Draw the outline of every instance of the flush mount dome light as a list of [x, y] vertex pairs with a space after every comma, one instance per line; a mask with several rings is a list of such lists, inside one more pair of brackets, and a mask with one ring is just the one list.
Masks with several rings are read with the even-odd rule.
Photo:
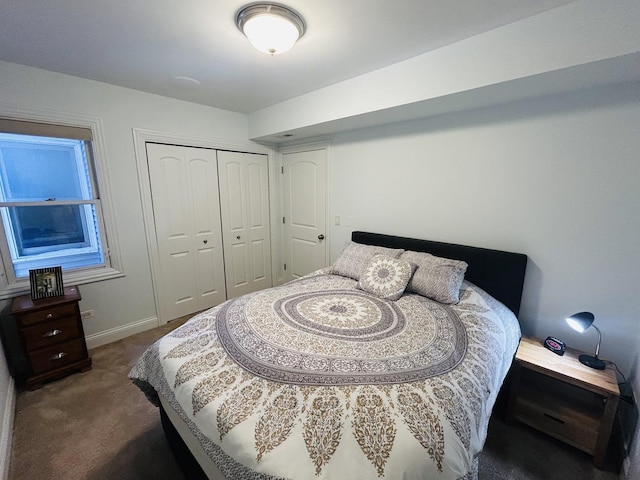
[[270, 3], [254, 3], [246, 6], [239, 10], [236, 16], [236, 24], [255, 48], [265, 53], [273, 55], [284, 53], [292, 48], [295, 43], [305, 32], [305, 24], [301, 16], [286, 6]]

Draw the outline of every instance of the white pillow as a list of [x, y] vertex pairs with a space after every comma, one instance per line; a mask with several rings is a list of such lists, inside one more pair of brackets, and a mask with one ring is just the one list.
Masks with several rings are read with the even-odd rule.
[[423, 252], [405, 251], [400, 258], [409, 262], [416, 264], [417, 268], [407, 287], [407, 291], [414, 292], [442, 303], [449, 304], [457, 304], [459, 301], [459, 292], [466, 270], [468, 266], [466, 262], [462, 261], [439, 257]]
[[376, 255], [369, 260], [360, 277], [358, 285], [359, 288], [380, 298], [393, 301], [399, 299], [405, 290], [417, 266], [401, 259], [382, 255]]
[[367, 263], [374, 255], [381, 254], [394, 258], [398, 258], [405, 251], [402, 249], [392, 249], [383, 247], [361, 244], [354, 242], [349, 242], [337, 260], [333, 263], [333, 271], [335, 274], [359, 280], [362, 273]]

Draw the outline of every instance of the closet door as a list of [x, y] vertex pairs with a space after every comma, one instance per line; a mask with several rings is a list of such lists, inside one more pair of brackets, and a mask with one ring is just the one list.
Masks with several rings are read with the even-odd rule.
[[227, 297], [231, 298], [272, 286], [271, 271], [271, 255], [269, 209], [268, 162], [266, 155], [223, 151], [217, 151], [218, 161], [220, 196]]
[[147, 143], [147, 155], [157, 242], [160, 261], [160, 279], [156, 279], [156, 294], [160, 296], [160, 304], [164, 311], [163, 318], [173, 319], [215, 306], [226, 299], [218, 185], [216, 150]]

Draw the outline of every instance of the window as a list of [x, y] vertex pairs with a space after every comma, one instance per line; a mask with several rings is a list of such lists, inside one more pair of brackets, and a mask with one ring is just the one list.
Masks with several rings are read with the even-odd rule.
[[93, 277], [98, 273], [113, 273], [108, 249], [100, 195], [96, 180], [92, 149], [92, 132], [90, 128], [64, 126], [0, 119], [0, 247], [6, 280], [4, 287], [22, 288], [28, 286], [29, 269], [57, 266], [62, 267], [66, 282], [70, 279], [77, 280], [85, 276]]

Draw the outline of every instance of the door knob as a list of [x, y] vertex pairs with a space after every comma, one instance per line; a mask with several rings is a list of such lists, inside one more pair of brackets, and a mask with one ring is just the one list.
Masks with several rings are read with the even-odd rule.
[[208, 242], [208, 240], [206, 239], [202, 241], [204, 242], [202, 243], [207, 244]]
[[239, 240], [241, 239], [241, 236], [239, 235], [238, 234], [236, 238]]
[[323, 234], [319, 234], [317, 238], [321, 241], [325, 239], [325, 236]]

